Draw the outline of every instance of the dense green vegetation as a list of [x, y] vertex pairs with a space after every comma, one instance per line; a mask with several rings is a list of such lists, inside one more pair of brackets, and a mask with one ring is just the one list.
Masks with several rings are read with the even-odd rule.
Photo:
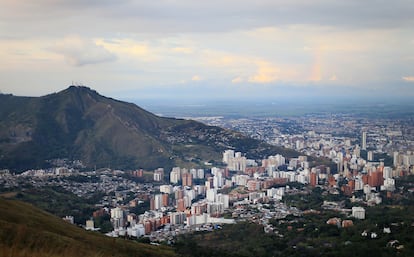
[[[326, 220], [332, 217], [342, 217], [336, 213], [328, 212], [320, 214], [313, 214], [297, 219], [289, 216], [284, 224], [274, 220], [277, 229], [283, 237], [273, 234], [265, 234], [262, 225], [250, 223], [244, 223], [224, 226], [222, 230], [217, 230], [211, 233], [202, 232], [181, 236], [176, 245], [177, 253], [187, 256], [348, 256], [352, 252], [352, 256], [414, 256], [414, 241], [412, 237], [414, 220], [411, 214], [414, 210], [414, 206], [396, 210], [385, 207], [377, 207], [368, 212], [369, 217], [375, 218], [363, 221], [354, 220], [354, 226], [347, 228], [339, 228], [333, 225], [326, 224]], [[395, 240], [397, 246], [404, 246], [399, 250], [389, 245]], [[383, 233], [383, 227], [388, 227], [392, 230], [390, 234]], [[370, 238], [371, 232], [378, 233], [378, 238], [374, 239]], [[363, 231], [367, 231], [368, 237], [362, 237]]]
[[[274, 238], [267, 236], [263, 231], [263, 227], [250, 223], [242, 223], [238, 224], [224, 226], [222, 230], [218, 230], [214, 232], [200, 232], [190, 235], [184, 235], [180, 237], [175, 246], [178, 253], [184, 256], [277, 256], [278, 252], [285, 247], [284, 242], [273, 242]], [[270, 248], [271, 244], [275, 247]]]
[[175, 255], [171, 248], [160, 246], [153, 246], [132, 241], [121, 239], [110, 238], [95, 232], [89, 232], [68, 223], [59, 218], [47, 213], [28, 204], [14, 200], [8, 200], [0, 197], [0, 256], [33, 257], [68, 257], [87, 256], [96, 257], [117, 256], [121, 257], [140, 256], [173, 256]]
[[111, 222], [110, 221], [110, 214], [104, 214], [103, 216], [99, 216], [95, 218], [93, 218], [94, 222], [94, 226], [97, 228], [99, 228], [101, 233], [107, 233], [113, 231], [113, 227]]
[[98, 194], [93, 195], [86, 199], [78, 196], [59, 187], [45, 187], [41, 188], [31, 188], [17, 193], [15, 198], [32, 204], [35, 206], [53, 214], [59, 217], [69, 216], [73, 216], [77, 224], [85, 224], [86, 220], [90, 218], [92, 213], [97, 208], [93, 206], [100, 199], [102, 195]]

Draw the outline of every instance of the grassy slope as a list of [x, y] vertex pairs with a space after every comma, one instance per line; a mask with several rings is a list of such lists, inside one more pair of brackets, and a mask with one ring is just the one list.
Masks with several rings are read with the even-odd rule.
[[157, 247], [126, 240], [110, 238], [95, 232], [89, 232], [65, 222], [61, 219], [25, 203], [0, 197], [0, 256], [44, 256], [51, 257], [60, 256], [64, 257], [81, 256], [97, 256], [101, 257], [110, 256], [173, 256], [175, 255], [172, 249], [164, 247]]

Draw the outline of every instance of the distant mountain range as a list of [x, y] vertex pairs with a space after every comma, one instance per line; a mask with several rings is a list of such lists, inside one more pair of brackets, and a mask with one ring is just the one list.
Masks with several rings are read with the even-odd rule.
[[195, 121], [161, 117], [155, 115], [133, 104], [120, 101], [102, 96], [90, 88], [77, 86], [71, 86], [63, 91], [40, 97], [23, 97], [4, 94], [0, 94], [0, 169], [7, 168], [16, 171], [47, 166], [47, 160], [66, 158], [70, 160], [81, 160], [87, 167], [107, 167], [125, 169], [132, 169], [141, 168], [150, 169], [162, 167], [202, 165], [205, 161], [220, 162], [222, 152], [226, 149], [234, 149], [245, 153], [251, 158], [258, 158], [279, 153], [289, 157], [298, 156], [298, 152], [279, 147], [272, 146], [263, 142], [249, 138], [237, 132], [203, 124]]

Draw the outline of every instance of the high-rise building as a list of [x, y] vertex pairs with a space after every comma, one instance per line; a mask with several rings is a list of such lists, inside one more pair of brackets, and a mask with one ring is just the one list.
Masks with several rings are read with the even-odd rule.
[[382, 185], [383, 185], [384, 180], [383, 176], [383, 172], [381, 171], [370, 171], [368, 177], [368, 182], [369, 186], [374, 187], [378, 187]]
[[400, 159], [399, 152], [395, 151], [393, 154], [393, 163], [394, 167], [396, 167], [400, 165]]
[[343, 175], [346, 177], [350, 177], [350, 172], [348, 167], [348, 163], [349, 162], [345, 161], [343, 163]]
[[197, 169], [197, 179], [204, 179], [204, 169]]
[[261, 189], [261, 181], [257, 180], [252, 180], [254, 179], [247, 181], [247, 186], [249, 191], [257, 191]]
[[111, 210], [111, 218], [117, 219], [119, 218], [123, 218], [123, 210], [121, 208], [117, 207], [112, 209]]
[[162, 194], [162, 206], [164, 207], [169, 205], [169, 195], [167, 194]]
[[214, 189], [208, 189], [206, 193], [206, 197], [207, 201], [211, 202], [215, 202], [217, 193], [218, 192]]
[[236, 152], [235, 154], [234, 150], [226, 150], [223, 154], [223, 163], [225, 163], [227, 164], [227, 168], [234, 171], [245, 171], [247, 164], [247, 158], [242, 156], [242, 153], [240, 152]]
[[213, 187], [216, 188], [221, 188], [223, 185], [223, 179], [224, 181], [223, 175], [221, 171], [217, 171], [215, 176], [213, 176]]
[[318, 177], [317, 173], [313, 172], [311, 172], [310, 175], [310, 184], [313, 188], [314, 187], [318, 184]]
[[393, 176], [391, 167], [384, 167], [383, 172], [383, 177], [384, 179], [391, 178], [393, 177], [391, 176]]
[[362, 150], [366, 150], [367, 148], [367, 133], [368, 132], [364, 131], [362, 133]]
[[111, 221], [114, 228], [114, 229], [122, 227], [124, 224], [124, 214], [122, 209], [118, 207], [111, 209]]
[[217, 202], [222, 203], [224, 208], [226, 209], [229, 208], [229, 195], [225, 194], [218, 194], [217, 197]]
[[207, 189], [210, 189], [214, 188], [214, 181], [213, 177], [209, 177], [205, 182], [205, 185]]
[[91, 220], [87, 220], [86, 223], [86, 230], [94, 230], [94, 221], [92, 218]]
[[186, 219], [186, 214], [183, 212], [174, 212], [170, 214], [170, 223], [173, 225], [184, 224], [184, 222]]
[[223, 154], [223, 163], [226, 163], [227, 164], [230, 160], [234, 158], [235, 154], [234, 150], [226, 150]]
[[182, 186], [187, 186], [191, 187], [193, 183], [193, 175], [190, 173], [186, 173], [182, 174]]
[[197, 195], [205, 195], [206, 191], [206, 187], [203, 185], [196, 185], [195, 184], [194, 189]]
[[182, 199], [184, 196], [184, 190], [180, 189], [177, 189], [175, 192], [175, 199]]
[[160, 208], [164, 206], [163, 201], [163, 194], [157, 194], [153, 196], [150, 200], [150, 209], [153, 210], [157, 210], [162, 209]]
[[209, 216], [216, 217], [217, 217], [224, 212], [224, 207], [223, 203], [213, 202], [209, 202], [207, 205], [207, 213], [211, 215]]
[[365, 219], [365, 209], [362, 207], [352, 207], [352, 216], [358, 219]]
[[180, 171], [174, 170], [175, 168], [170, 172], [170, 182], [173, 184], [177, 184], [180, 179]]
[[172, 185], [161, 185], [160, 187], [160, 191], [161, 193], [170, 194], [173, 192], [173, 188]]
[[191, 205], [191, 201], [196, 198], [196, 191], [193, 189], [188, 189], [190, 190], [185, 190], [184, 192], [185, 196], [187, 196], [190, 201], [188, 205], [189, 206]]
[[152, 226], [150, 225], [152, 225], [150, 220], [145, 220], [144, 223], [145, 234], [149, 234], [152, 230]]
[[158, 170], [156, 170], [153, 175], [153, 180], [158, 182], [161, 181], [162, 181], [163, 177], [163, 172]]
[[185, 200], [183, 199], [178, 199], [176, 202], [176, 207], [177, 211], [183, 212], [184, 210], [185, 212], [186, 207]]
[[361, 150], [358, 144], [354, 149], [354, 150], [353, 154], [357, 157], [359, 158], [360, 156], [360, 150]]
[[368, 151], [367, 156], [367, 160], [369, 161], [373, 161], [374, 159], [374, 155], [372, 151]]
[[196, 215], [200, 215], [207, 212], [207, 204], [206, 202], [202, 202], [200, 203], [196, 203], [191, 206], [191, 214]]

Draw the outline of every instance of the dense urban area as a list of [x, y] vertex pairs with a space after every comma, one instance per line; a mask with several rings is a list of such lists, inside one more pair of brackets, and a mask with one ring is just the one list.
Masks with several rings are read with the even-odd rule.
[[[188, 236], [202, 233], [214, 233], [238, 224], [259, 224], [265, 233], [281, 240], [301, 233], [313, 237], [322, 233], [329, 235], [348, 230], [354, 232], [345, 243], [350, 244], [363, 240], [381, 240], [385, 250], [397, 252], [412, 251], [413, 241], [401, 235], [402, 231], [413, 233], [414, 219], [398, 216], [395, 211], [413, 203], [414, 183], [414, 120], [377, 118], [363, 118], [347, 114], [331, 114], [286, 118], [249, 118], [193, 117], [193, 119], [209, 124], [239, 131], [272, 144], [297, 150], [303, 154], [294, 158], [288, 158], [276, 153], [272, 156], [263, 156], [261, 160], [253, 160], [243, 153], [228, 149], [223, 154], [222, 163], [206, 163], [201, 167], [177, 167], [167, 170], [163, 167], [153, 170], [118, 170], [110, 169], [86, 170], [80, 161], [53, 160], [55, 168], [44, 170], [28, 170], [20, 174], [14, 174], [6, 170], [0, 171], [0, 187], [4, 194], [14, 194], [16, 198], [34, 203], [72, 223], [82, 226], [88, 230], [97, 230], [111, 237], [123, 237], [158, 244], [178, 244]], [[287, 247], [293, 249], [300, 247], [317, 247], [304, 239], [294, 243], [291, 239]], [[311, 166], [310, 157], [327, 158], [333, 165]], [[326, 243], [322, 247], [334, 249], [334, 245]], [[387, 217], [387, 210], [394, 216]]]

